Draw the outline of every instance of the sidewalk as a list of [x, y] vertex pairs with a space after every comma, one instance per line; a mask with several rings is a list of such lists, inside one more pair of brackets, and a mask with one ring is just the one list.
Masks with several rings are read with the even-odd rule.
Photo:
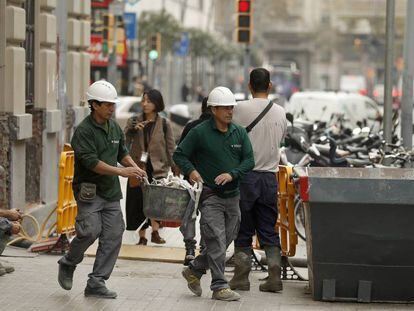
[[[211, 279], [209, 274], [202, 278], [203, 297], [195, 297], [187, 288], [185, 280], [181, 276], [182, 264], [157, 262], [160, 250], [184, 254], [182, 237], [177, 228], [164, 228], [159, 232], [168, 242], [162, 246], [150, 247], [155, 245], [149, 242], [149, 247], [134, 246], [137, 240], [132, 233], [125, 232], [123, 242], [126, 248], [137, 250], [150, 261], [125, 260], [119, 259], [110, 279], [107, 283], [109, 288], [118, 292], [118, 298], [114, 300], [105, 300], [93, 298], [84, 298], [83, 291], [87, 280], [87, 276], [92, 270], [94, 257], [86, 257], [75, 271], [73, 290], [69, 291], [62, 290], [57, 282], [58, 260], [61, 256], [29, 254], [23, 249], [6, 249], [5, 255], [14, 256], [0, 258], [14, 264], [16, 272], [0, 277], [1, 294], [0, 299], [0, 310], [149, 310], [153, 311], [162, 310], [198, 311], [211, 310], [252, 310], [256, 311], [267, 310], [412, 310], [414, 305], [396, 304], [367, 304], [345, 303], [330, 303], [313, 301], [310, 294], [306, 293], [307, 282], [290, 281], [284, 283], [284, 292], [279, 294], [263, 293], [258, 290], [260, 279], [265, 277], [266, 273], [255, 271], [251, 272], [251, 292], [240, 292], [242, 299], [237, 302], [222, 302], [212, 300], [209, 286]], [[305, 246], [303, 242], [298, 247], [298, 257], [306, 257]], [[126, 179], [120, 179], [124, 189]], [[227, 278], [231, 279], [232, 273], [226, 273]], [[306, 274], [306, 269], [301, 269], [301, 273]], [[121, 206], [124, 210], [124, 201]], [[146, 236], [150, 235], [149, 229]]]
[[[364, 310], [413, 310], [413, 305], [334, 303], [314, 302], [309, 295], [305, 293], [305, 282], [284, 282], [284, 290], [282, 294], [263, 293], [258, 290], [259, 278], [265, 277], [265, 273], [259, 272], [252, 272], [251, 277], [252, 287], [250, 292], [240, 292], [243, 298], [238, 302], [222, 302], [212, 300], [209, 288], [210, 278], [209, 274], [202, 278], [203, 297], [196, 297], [187, 289], [186, 284], [181, 275], [182, 265], [177, 264], [123, 260], [119, 260], [110, 279], [107, 283], [108, 287], [118, 292], [118, 299], [110, 300], [83, 297], [83, 291], [87, 279], [87, 275], [92, 269], [94, 258], [86, 257], [75, 271], [74, 284], [72, 291], [66, 291], [60, 288], [57, 281], [57, 261], [60, 256], [48, 255], [40, 255], [33, 258], [3, 258], [14, 264], [16, 269], [14, 273], [0, 277], [1, 290], [0, 301], [0, 310], [134, 310], [161, 310], [165, 311], [172, 310], [182, 311], [227, 310]], [[25, 256], [25, 250], [21, 250], [20, 254]], [[227, 277], [232, 277], [228, 272]]]

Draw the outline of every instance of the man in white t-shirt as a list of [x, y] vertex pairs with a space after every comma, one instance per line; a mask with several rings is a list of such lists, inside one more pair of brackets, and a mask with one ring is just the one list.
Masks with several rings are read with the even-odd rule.
[[269, 106], [270, 108], [263, 117], [251, 130], [248, 135], [253, 148], [255, 163], [255, 167], [242, 180], [240, 186], [240, 195], [241, 223], [239, 233], [235, 243], [235, 262], [236, 266], [234, 275], [229, 284], [232, 290], [250, 290], [250, 283], [248, 278], [251, 268], [252, 240], [253, 235], [257, 234], [260, 246], [265, 249], [268, 266], [269, 276], [267, 280], [259, 286], [260, 291], [271, 292], [278, 292], [284, 289], [280, 278], [281, 268], [281, 258], [279, 237], [275, 230], [278, 213], [277, 206], [277, 182], [275, 174], [278, 170], [280, 155], [280, 145], [286, 133], [287, 124], [285, 111], [281, 106], [270, 103], [268, 96], [272, 88], [269, 72], [263, 68], [256, 68], [250, 74], [249, 87], [253, 97], [251, 100], [239, 102], [234, 111], [233, 119], [235, 123], [247, 127]]

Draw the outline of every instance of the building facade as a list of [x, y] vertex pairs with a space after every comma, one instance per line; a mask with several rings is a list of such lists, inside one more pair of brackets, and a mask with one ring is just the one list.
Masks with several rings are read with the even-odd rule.
[[83, 95], [89, 84], [90, 56], [86, 51], [90, 43], [90, 0], [0, 0], [0, 164], [6, 170], [0, 178], [0, 208], [18, 208], [27, 213], [32, 213], [40, 222], [56, 205], [58, 194], [58, 177], [60, 152], [64, 144], [69, 142], [74, 127], [89, 113]]

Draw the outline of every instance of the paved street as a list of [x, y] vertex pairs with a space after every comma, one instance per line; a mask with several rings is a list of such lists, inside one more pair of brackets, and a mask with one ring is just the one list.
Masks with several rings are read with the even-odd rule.
[[14, 263], [16, 269], [14, 273], [0, 277], [2, 292], [0, 299], [0, 310], [151, 310], [257, 310], [382, 310], [412, 310], [414, 306], [382, 304], [324, 303], [312, 301], [310, 295], [305, 293], [305, 284], [300, 282], [284, 282], [285, 289], [282, 294], [262, 293], [258, 291], [259, 278], [265, 277], [265, 273], [257, 272], [252, 273], [252, 290], [248, 292], [242, 292], [242, 301], [226, 303], [212, 300], [209, 285], [210, 277], [205, 277], [202, 282], [203, 294], [201, 298], [195, 297], [189, 292], [181, 275], [182, 266], [178, 264], [158, 263], [135, 261], [119, 260], [108, 283], [108, 287], [118, 292], [119, 297], [114, 300], [101, 300], [93, 298], [84, 298], [83, 291], [88, 273], [92, 270], [93, 258], [86, 258], [78, 267], [75, 273], [73, 290], [69, 291], [62, 290], [57, 282], [57, 264], [58, 256], [50, 255], [40, 255], [34, 258], [7, 258], [7, 260]]
[[[311, 295], [306, 293], [306, 282], [284, 282], [284, 292], [280, 294], [261, 293], [258, 289], [259, 279], [265, 277], [266, 273], [258, 272], [252, 272], [251, 277], [252, 284], [250, 292], [242, 292], [242, 301], [226, 303], [212, 300], [209, 288], [210, 279], [209, 275], [203, 278], [202, 285], [204, 291], [201, 298], [196, 297], [187, 289], [186, 284], [181, 275], [182, 265], [178, 264], [124, 260], [119, 260], [110, 279], [107, 283], [108, 287], [118, 292], [119, 297], [115, 300], [101, 300], [93, 298], [84, 298], [83, 293], [88, 274], [92, 269], [94, 258], [88, 257], [80, 264], [75, 272], [74, 285], [71, 291], [62, 290], [57, 282], [57, 261], [60, 256], [29, 254], [36, 257], [30, 258], [25, 250], [15, 248], [6, 250], [6, 255], [18, 256], [5, 258], [14, 264], [16, 269], [15, 273], [0, 277], [2, 292], [0, 299], [0, 310], [156, 310], [253, 310], [257, 311], [262, 310], [413, 310], [413, 305], [333, 303], [316, 302], [312, 300]], [[167, 247], [183, 247], [182, 238], [178, 229], [164, 228], [161, 233], [167, 240]], [[136, 241], [131, 233], [125, 233], [124, 238], [124, 244], [134, 244]], [[305, 246], [302, 242], [298, 247], [298, 257], [305, 257]], [[121, 179], [124, 190], [125, 180]], [[226, 275], [231, 278], [231, 272]]]

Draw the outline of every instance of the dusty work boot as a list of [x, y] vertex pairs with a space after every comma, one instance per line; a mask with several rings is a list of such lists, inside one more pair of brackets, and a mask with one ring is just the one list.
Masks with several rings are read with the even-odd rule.
[[139, 240], [140, 241], [136, 244], [139, 245], [147, 245], [147, 239], [144, 237], [140, 237]]
[[73, 275], [76, 268], [76, 266], [73, 266], [67, 265], [61, 262], [58, 262], [59, 264], [58, 281], [61, 287], [66, 290], [70, 290], [72, 288], [73, 282]]
[[195, 259], [195, 249], [191, 248], [190, 249], [186, 249], [186, 252], [184, 260], [184, 266], [188, 266], [191, 261]]
[[11, 273], [15, 271], [14, 267], [4, 262], [0, 262], [0, 269], [3, 268], [6, 272], [7, 273]]
[[192, 292], [197, 296], [201, 296], [202, 292], [202, 289], [200, 285], [200, 279], [192, 272], [190, 268], [187, 267], [183, 269], [182, 274], [185, 279], [186, 279], [188, 288], [189, 288], [191, 292]]
[[280, 277], [281, 275], [281, 258], [280, 249], [275, 246], [264, 246], [268, 267], [268, 277], [266, 281], [259, 286], [259, 290], [263, 292], [278, 292], [283, 290], [283, 285]]
[[151, 235], [151, 242], [157, 244], [164, 244], [167, 242], [162, 238], [161, 238], [158, 232], [159, 231], [153, 231]]
[[213, 292], [212, 297], [212, 299], [226, 301], [235, 301], [240, 299], [242, 297], [236, 292], [235, 292], [229, 288], [224, 288]]
[[110, 299], [114, 299], [117, 297], [117, 293], [106, 288], [105, 286], [94, 288], [87, 286], [86, 287], [84, 291], [84, 296], [86, 297], [105, 298]]
[[234, 260], [235, 268], [233, 278], [229, 281], [229, 285], [232, 290], [240, 290], [249, 291], [250, 289], [249, 274], [251, 270], [251, 255], [252, 249], [248, 247], [242, 248], [236, 247], [235, 250]]

